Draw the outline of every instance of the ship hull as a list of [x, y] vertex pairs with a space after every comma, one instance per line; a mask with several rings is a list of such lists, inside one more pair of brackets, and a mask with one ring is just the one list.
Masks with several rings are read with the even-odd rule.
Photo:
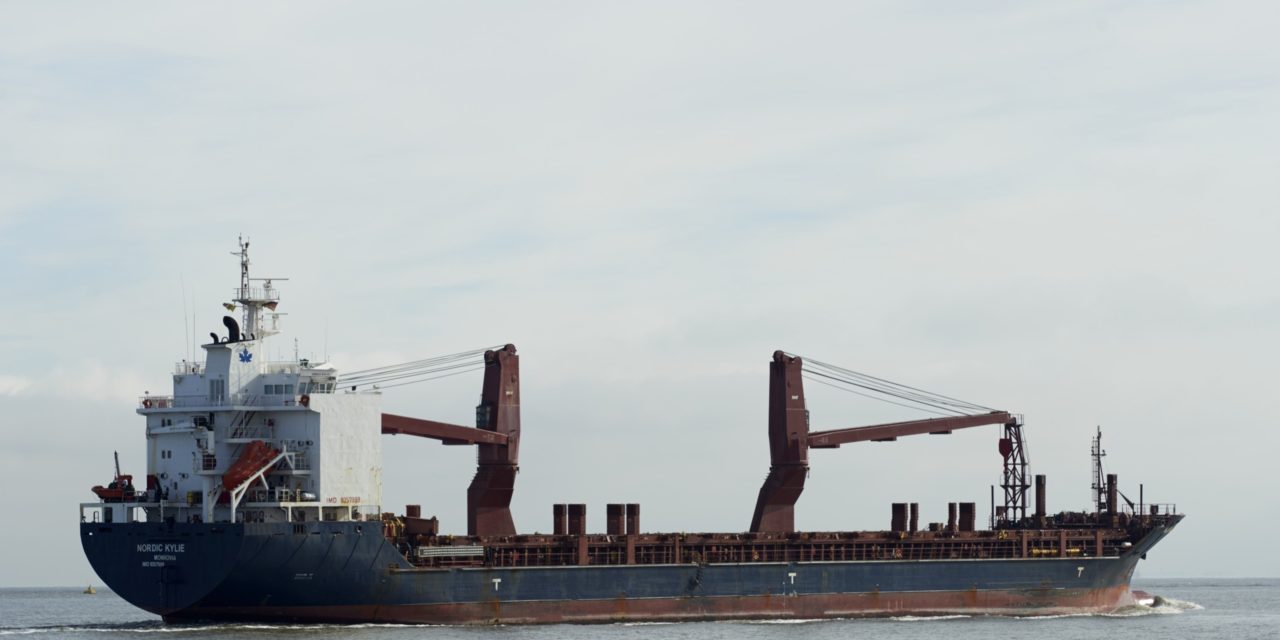
[[1107, 589], [1046, 594], [985, 591], [910, 593], [897, 592], [790, 596], [745, 596], [636, 599], [621, 597], [608, 600], [573, 600], [512, 602], [495, 599], [487, 603], [352, 605], [340, 607], [197, 607], [164, 617], [170, 622], [204, 620], [280, 622], [440, 624], [531, 624], [776, 619], [800, 619], [952, 615], [956, 614], [1024, 616], [1110, 612], [1134, 602], [1126, 586]]
[[1138, 559], [1168, 531], [1157, 529], [1120, 557], [903, 561], [881, 561], [423, 569], [410, 566], [399, 551], [382, 537], [378, 524], [338, 523], [217, 525], [148, 523], [82, 524], [82, 538], [88, 558], [105, 583], [132, 604], [172, 620], [222, 620], [298, 622], [376, 622], [475, 624], [842, 617], [953, 614], [1038, 615], [1110, 611], [1133, 602], [1128, 584]]

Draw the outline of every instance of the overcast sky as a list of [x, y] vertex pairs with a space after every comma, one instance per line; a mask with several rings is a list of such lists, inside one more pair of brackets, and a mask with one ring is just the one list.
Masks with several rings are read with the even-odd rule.
[[[1033, 473], [1048, 473], [1050, 510], [1088, 508], [1090, 438], [1098, 424], [1125, 493], [1178, 506], [1189, 518], [1139, 566], [1139, 577], [1280, 576], [1280, 556], [1240, 542], [1280, 529], [1273, 402], [1280, 312], [1277, 8], [1264, 2], [686, 3], [218, 3], [211, 6], [35, 2], [0, 4], [0, 480], [7, 514], [0, 530], [0, 586], [97, 583], [79, 546], [75, 506], [111, 477], [111, 450], [119, 450], [126, 473], [143, 474], [144, 421], [133, 412], [140, 393], [168, 391], [171, 367], [219, 322], [237, 279], [236, 235], [249, 235], [257, 275], [281, 277], [286, 328], [273, 353], [328, 358], [347, 371], [512, 341], [521, 353], [524, 433], [514, 511], [520, 531], [548, 531], [553, 502], [587, 502], [590, 528], [603, 531], [605, 502], [640, 502], [645, 530], [744, 531], [767, 468], [767, 362], [777, 348], [1025, 415]], [[816, 451], [796, 522], [805, 529], [888, 528], [891, 501], [921, 502], [922, 522], [945, 520], [947, 501], [977, 501], [984, 512], [999, 471], [995, 426], [937, 436]], [[384, 505], [419, 503], [450, 532], [465, 532], [465, 492], [475, 460], [466, 449], [386, 438]], [[479, 373], [386, 392], [387, 411], [467, 423], [481, 386]], [[814, 429], [926, 416], [817, 387], [808, 391]]]

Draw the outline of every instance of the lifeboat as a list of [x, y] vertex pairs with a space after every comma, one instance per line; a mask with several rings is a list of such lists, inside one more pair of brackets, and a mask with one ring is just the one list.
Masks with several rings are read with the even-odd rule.
[[136, 499], [136, 491], [132, 484], [132, 475], [117, 475], [116, 478], [105, 487], [100, 485], [92, 487], [91, 491], [95, 494], [104, 502], [121, 502], [132, 501]]
[[137, 493], [132, 483], [132, 475], [121, 475], [118, 452], [114, 452], [115, 468], [115, 479], [105, 487], [100, 485], [92, 487], [91, 491], [104, 502], [117, 502], [136, 501]]
[[262, 470], [281, 453], [261, 440], [255, 440], [248, 444], [238, 458], [222, 476], [222, 486], [229, 490], [238, 487], [252, 476]]

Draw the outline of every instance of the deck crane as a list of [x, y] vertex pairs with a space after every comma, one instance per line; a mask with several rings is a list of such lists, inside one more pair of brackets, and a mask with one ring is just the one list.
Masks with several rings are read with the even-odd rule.
[[[1025, 517], [1026, 475], [1026, 460], [1022, 445], [1021, 424], [1017, 417], [1007, 411], [993, 411], [902, 422], [816, 431], [809, 431], [809, 413], [805, 402], [802, 374], [804, 363], [803, 358], [777, 350], [770, 365], [769, 428], [771, 468], [760, 490], [750, 528], [751, 532], [791, 533], [795, 531], [794, 508], [803, 490], [808, 471], [808, 449], [837, 448], [845, 444], [868, 441], [885, 442], [906, 436], [924, 434], [948, 434], [957, 429], [996, 424], [1004, 425], [1004, 436], [1000, 441], [1000, 452], [1004, 458], [1005, 517], [1014, 520]], [[923, 397], [918, 390], [913, 390], [913, 397]], [[962, 407], [978, 407], [969, 403], [961, 403]]]
[[514, 344], [509, 345], [484, 352], [484, 377], [481, 401], [476, 408], [476, 426], [472, 427], [385, 413], [381, 417], [381, 433], [392, 435], [402, 434], [435, 439], [446, 445], [475, 445], [479, 446], [477, 471], [468, 489], [467, 512], [468, 536], [510, 536], [516, 533], [510, 507], [518, 465], [518, 450], [520, 431], [519, 361]]

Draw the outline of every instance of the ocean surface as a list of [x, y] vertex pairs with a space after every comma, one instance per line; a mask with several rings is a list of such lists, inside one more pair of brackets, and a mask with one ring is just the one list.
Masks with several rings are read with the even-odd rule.
[[363, 640], [423, 639], [434, 640], [632, 640], [871, 639], [944, 638], [948, 640], [985, 640], [1032, 637], [1059, 640], [1114, 638], [1126, 640], [1177, 639], [1271, 640], [1280, 638], [1280, 579], [1190, 579], [1135, 581], [1134, 587], [1165, 599], [1158, 607], [1140, 606], [1104, 615], [1054, 616], [1031, 618], [963, 616], [797, 621], [470, 627], [389, 625], [298, 625], [220, 624], [166, 625], [157, 618], [133, 607], [102, 587], [95, 595], [82, 594], [83, 588], [0, 588], [0, 636], [27, 636], [45, 638], [147, 638], [289, 639], [352, 638]]

